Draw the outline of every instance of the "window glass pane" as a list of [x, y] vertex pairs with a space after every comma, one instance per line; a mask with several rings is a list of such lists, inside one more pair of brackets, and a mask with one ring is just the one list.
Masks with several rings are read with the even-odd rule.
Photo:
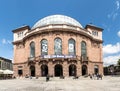
[[48, 44], [47, 39], [46, 41], [45, 39], [41, 41], [41, 55], [47, 55], [48, 53]]
[[87, 55], [86, 47], [86, 43], [85, 42], [81, 42], [81, 56], [82, 56], [86, 57]]
[[30, 57], [35, 57], [35, 43], [33, 41], [30, 45]]
[[69, 42], [69, 48], [68, 46], [69, 50], [69, 55], [75, 55], [75, 41], [72, 39], [70, 39]]
[[62, 54], [62, 40], [60, 38], [56, 38], [54, 41], [54, 46], [55, 54], [60, 55], [58, 54]]

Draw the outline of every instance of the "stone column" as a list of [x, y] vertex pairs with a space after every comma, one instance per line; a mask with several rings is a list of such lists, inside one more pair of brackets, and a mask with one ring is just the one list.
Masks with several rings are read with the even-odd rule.
[[41, 76], [40, 73], [41, 75], [40, 68], [39, 62], [36, 62], [35, 67], [35, 72], [36, 76]]
[[48, 64], [48, 73], [50, 76], [54, 76], [54, 67], [52, 62], [51, 60]]
[[30, 75], [30, 65], [29, 67], [27, 62], [24, 66], [23, 71], [23, 76], [25, 76], [27, 75], [25, 74]]
[[82, 68], [81, 69], [82, 65], [81, 64], [78, 60], [77, 63], [76, 68], [77, 66], [76, 70], [76, 74], [77, 76], [81, 76], [82, 74], [82, 70], [81, 72]]
[[69, 68], [67, 61], [68, 60], [64, 60], [64, 62], [62, 66], [63, 66], [63, 76], [68, 77], [69, 75], [69, 70], [68, 66]]
[[18, 67], [17, 66], [19, 65], [14, 64], [13, 68], [14, 74], [13, 74], [16, 78], [18, 75]]

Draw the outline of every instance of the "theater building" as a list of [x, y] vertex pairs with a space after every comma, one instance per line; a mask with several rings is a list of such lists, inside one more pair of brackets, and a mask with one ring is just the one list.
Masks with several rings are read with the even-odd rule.
[[77, 76], [86, 75], [94, 73], [98, 73], [103, 74], [103, 70], [102, 51], [102, 42], [103, 44], [102, 35], [102, 31], [103, 29], [91, 24], [86, 25], [84, 29], [81, 24], [79, 22], [72, 18], [64, 15], [52, 15], [44, 18], [40, 20], [31, 28], [28, 26], [23, 26], [14, 30], [13, 31], [14, 38], [13, 42], [14, 48], [14, 66], [13, 68], [15, 77], [16, 76], [24, 76], [27, 74], [33, 76], [44, 76], [48, 75], [53, 76], [63, 76], [67, 77], [72, 76]]

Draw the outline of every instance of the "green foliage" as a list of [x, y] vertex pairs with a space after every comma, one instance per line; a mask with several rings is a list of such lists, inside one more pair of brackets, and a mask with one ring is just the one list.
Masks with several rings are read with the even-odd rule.
[[120, 67], [120, 58], [117, 63], [117, 65], [119, 65]]

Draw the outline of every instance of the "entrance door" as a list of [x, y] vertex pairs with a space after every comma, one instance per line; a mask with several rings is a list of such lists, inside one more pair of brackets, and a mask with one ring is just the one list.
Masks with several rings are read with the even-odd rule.
[[95, 65], [94, 68], [94, 73], [97, 74], [99, 73], [99, 70], [98, 65]]
[[84, 65], [82, 67], [82, 75], [87, 75], [87, 67], [88, 66]]
[[76, 76], [76, 66], [73, 64], [69, 66], [69, 76]]
[[31, 77], [32, 75], [34, 78], [35, 74], [35, 66], [30, 66]]
[[54, 67], [55, 72], [55, 76], [63, 76], [63, 70], [62, 65], [59, 64], [55, 65], [55, 69]]
[[21, 69], [18, 70], [18, 75], [21, 76], [23, 75], [23, 70]]
[[46, 65], [42, 65], [41, 68], [41, 72], [42, 76], [47, 76], [48, 74], [48, 66]]

